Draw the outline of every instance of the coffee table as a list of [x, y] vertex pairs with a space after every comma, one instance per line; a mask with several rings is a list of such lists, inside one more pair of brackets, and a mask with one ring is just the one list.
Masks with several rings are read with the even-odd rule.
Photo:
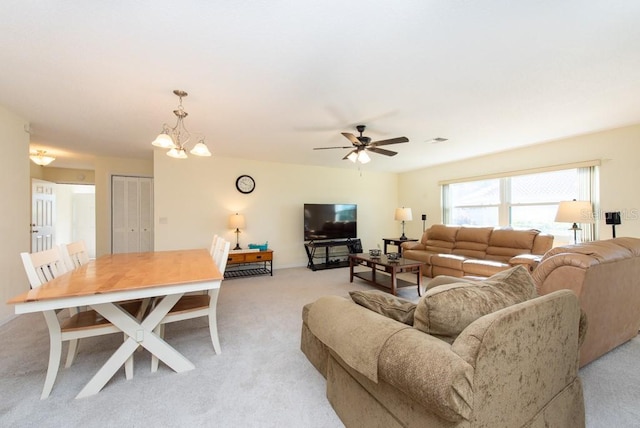
[[[391, 294], [396, 295], [398, 287], [417, 286], [418, 294], [421, 297], [422, 279], [422, 268], [424, 263], [418, 261], [401, 258], [394, 260], [390, 260], [385, 254], [378, 257], [371, 257], [369, 254], [349, 254], [350, 278], [350, 282], [353, 282], [353, 278], [357, 277], [370, 283], [382, 287], [391, 289]], [[398, 273], [416, 273], [416, 282], [412, 283], [396, 277]], [[371, 271], [358, 272], [354, 272], [355, 266], [367, 266]]]

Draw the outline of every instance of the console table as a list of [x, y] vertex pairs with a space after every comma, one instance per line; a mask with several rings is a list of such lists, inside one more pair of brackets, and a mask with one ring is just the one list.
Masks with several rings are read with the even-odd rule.
[[227, 265], [224, 275], [225, 278], [234, 278], [261, 275], [269, 275], [273, 276], [273, 250], [269, 249], [262, 251], [248, 250], [230, 251], [228, 256]]
[[402, 255], [402, 249], [401, 244], [404, 242], [416, 242], [419, 240], [417, 239], [413, 239], [409, 238], [402, 240], [398, 238], [383, 238], [384, 245], [384, 249], [383, 253], [387, 255], [387, 246], [390, 245], [394, 245], [398, 247], [398, 253]]
[[[346, 239], [348, 240], [324, 241], [311, 241], [304, 244], [306, 253], [308, 257], [308, 262], [307, 267], [313, 271], [327, 269], [343, 267], [349, 266], [349, 261], [346, 257], [350, 254], [358, 253], [362, 253], [362, 247], [360, 239]], [[331, 258], [330, 249], [337, 247], [345, 247], [347, 251], [339, 257], [335, 255]], [[320, 259], [324, 261], [323, 263], [316, 263], [316, 259]], [[316, 255], [318, 249], [322, 250], [320, 254]]]

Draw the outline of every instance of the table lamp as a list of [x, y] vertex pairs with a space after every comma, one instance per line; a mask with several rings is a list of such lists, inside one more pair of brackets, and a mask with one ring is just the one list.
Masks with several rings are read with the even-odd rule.
[[398, 239], [403, 240], [407, 240], [407, 237], [405, 235], [405, 221], [412, 221], [412, 213], [411, 208], [401, 207], [403, 208], [396, 208], [395, 213], [395, 217], [394, 217], [396, 221], [402, 221], [402, 236]]
[[577, 231], [582, 230], [578, 225], [578, 223], [594, 223], [592, 206], [590, 201], [578, 201], [574, 199], [571, 201], [561, 201], [559, 204], [557, 213], [555, 219], [556, 222], [560, 222], [573, 223], [572, 227], [568, 230], [573, 230], [574, 236], [574, 244], [577, 244]]

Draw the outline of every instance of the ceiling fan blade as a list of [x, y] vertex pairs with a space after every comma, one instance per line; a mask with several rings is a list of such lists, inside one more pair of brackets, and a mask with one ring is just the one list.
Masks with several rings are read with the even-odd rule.
[[370, 146], [365, 149], [367, 150], [376, 153], [388, 156], [393, 156], [397, 154], [397, 152], [392, 151], [379, 148]]
[[409, 142], [408, 138], [406, 137], [399, 137], [390, 139], [384, 140], [382, 140], [370, 143], [369, 147], [370, 146], [379, 146], [386, 145]]
[[342, 135], [346, 137], [349, 141], [351, 141], [354, 145], [359, 146], [362, 144], [358, 139], [356, 136], [351, 133], [347, 133], [343, 132]]
[[335, 149], [350, 149], [353, 147], [351, 146], [334, 146], [332, 147], [317, 147], [312, 149], [314, 150], [318, 150]]
[[341, 159], [345, 160], [348, 159], [349, 156], [353, 153], [357, 153], [357, 150], [355, 149], [347, 153], [348, 154]]

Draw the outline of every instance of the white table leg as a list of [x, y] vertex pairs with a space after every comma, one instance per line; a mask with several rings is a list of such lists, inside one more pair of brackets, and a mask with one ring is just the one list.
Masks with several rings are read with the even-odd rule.
[[129, 337], [100, 369], [83, 389], [75, 398], [81, 398], [98, 393], [116, 372], [120, 368], [139, 346], [143, 346], [159, 359], [177, 372], [192, 370], [195, 366], [181, 354], [153, 332], [155, 328], [183, 294], [175, 294], [164, 297], [154, 309], [141, 323], [125, 311], [113, 303], [106, 303], [91, 306], [100, 314], [125, 333]]

